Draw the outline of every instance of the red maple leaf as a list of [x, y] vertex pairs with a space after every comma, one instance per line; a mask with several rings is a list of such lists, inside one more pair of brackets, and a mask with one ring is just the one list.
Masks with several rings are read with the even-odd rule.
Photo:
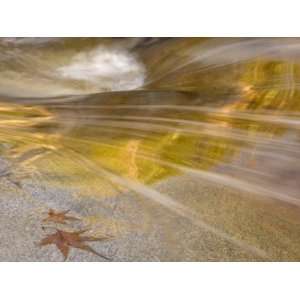
[[55, 244], [60, 251], [63, 255], [65, 260], [67, 259], [69, 253], [70, 247], [76, 248], [90, 252], [94, 254], [107, 260], [111, 260], [109, 258], [97, 252], [92, 248], [84, 242], [91, 241], [104, 241], [112, 238], [107, 236], [98, 238], [87, 236], [80, 236], [88, 230], [83, 230], [75, 232], [70, 232], [56, 229], [56, 232], [47, 236], [40, 242], [40, 246], [43, 246], [51, 244]]

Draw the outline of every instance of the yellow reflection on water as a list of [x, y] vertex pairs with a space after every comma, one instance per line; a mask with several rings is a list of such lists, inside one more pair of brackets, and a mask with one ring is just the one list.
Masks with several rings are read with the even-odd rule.
[[[269, 248], [266, 240], [272, 240], [279, 248], [299, 246], [299, 238], [294, 226], [299, 225], [295, 213], [299, 206], [300, 189], [297, 183], [300, 176], [299, 163], [300, 96], [299, 89], [300, 63], [294, 58], [289, 60], [272, 57], [240, 55], [240, 60], [236, 60], [230, 51], [246, 52], [239, 41], [234, 41], [234, 46], [219, 44], [213, 51], [209, 40], [183, 39], [177, 42], [169, 40], [163, 44], [137, 50], [148, 70], [148, 80], [142, 90], [91, 94], [82, 98], [78, 97], [48, 99], [40, 98], [1, 99], [0, 110], [0, 155], [11, 163], [8, 167], [16, 183], [23, 184], [34, 181], [41, 185], [69, 190], [94, 201], [104, 202], [133, 192], [141, 198], [147, 198], [167, 208], [179, 218], [184, 217], [196, 225], [241, 247], [238, 241], [246, 239], [247, 244], [253, 244], [278, 258], [285, 255]], [[92, 215], [83, 220], [90, 226], [95, 226], [98, 233], [104, 228], [117, 234], [134, 230], [134, 219], [140, 217], [141, 211], [124, 201], [127, 206], [121, 208], [128, 213], [136, 209], [130, 222], [122, 219], [115, 220], [114, 215], [103, 217]], [[135, 230], [147, 231], [156, 222], [155, 211], [148, 201], [142, 206], [148, 214], [142, 227]], [[202, 196], [209, 187], [219, 195], [223, 193], [229, 197], [219, 200], [212, 191], [206, 198]], [[172, 182], [179, 178], [179, 183], [174, 184], [164, 192], [157, 192], [166, 183]], [[287, 225], [279, 225], [275, 222], [283, 210]], [[269, 220], [261, 223], [257, 220], [270, 209]], [[300, 250], [292, 249], [290, 258], [300, 257]], [[195, 181], [193, 186], [180, 190], [180, 177], [186, 186]], [[291, 235], [287, 241], [283, 238], [287, 231]], [[251, 40], [246, 43], [251, 46], [255, 42]], [[273, 201], [269, 208], [268, 201]], [[227, 55], [222, 57], [223, 50]]]

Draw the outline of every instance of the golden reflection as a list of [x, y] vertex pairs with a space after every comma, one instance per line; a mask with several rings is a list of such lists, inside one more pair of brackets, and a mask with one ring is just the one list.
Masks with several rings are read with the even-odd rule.
[[[140, 57], [147, 70], [147, 77], [142, 89], [130, 91], [95, 93], [94, 87], [88, 94], [89, 86], [75, 80], [63, 80], [58, 83], [82, 92], [82, 97], [72, 96], [64, 97], [65, 91], [55, 98], [36, 97], [2, 98], [0, 106], [0, 156], [9, 162], [8, 168], [11, 175], [21, 188], [37, 182], [40, 187], [68, 190], [75, 195], [73, 202], [80, 207], [83, 202], [107, 206], [106, 215], [92, 214], [83, 218], [84, 222], [99, 235], [111, 232], [115, 235], [148, 232], [156, 225], [156, 216], [165, 217], [171, 222], [161, 227], [166, 228], [177, 222], [172, 216], [187, 218], [194, 225], [261, 258], [268, 254], [272, 258], [300, 258], [300, 250], [293, 249], [288, 256], [278, 250], [270, 249], [267, 242], [261, 236], [273, 241], [279, 248], [299, 246], [299, 236], [294, 229], [299, 224], [295, 210], [299, 210], [299, 163], [300, 95], [299, 90], [300, 62], [288, 52], [275, 56], [274, 51], [275, 40], [260, 40], [221, 39], [217, 41], [206, 39], [173, 39], [145, 47], [131, 41], [126, 44], [126, 53], [132, 51]], [[72, 63], [67, 56], [56, 61], [56, 56], [63, 51], [63, 47], [52, 45], [39, 59], [49, 59], [53, 64]], [[76, 48], [67, 51], [68, 56], [76, 53], [78, 46], [82, 51], [94, 46], [95, 41], [73, 41], [68, 40], [65, 45]], [[282, 210], [288, 227], [275, 224]], [[154, 207], [158, 202], [164, 210], [157, 212]], [[261, 223], [257, 222], [264, 213], [267, 218]], [[178, 239], [169, 234], [166, 239], [170, 241]], [[47, 77], [47, 81], [56, 86], [52, 78]], [[267, 50], [256, 53], [258, 46]], [[284, 241], [287, 231], [291, 237]], [[173, 230], [161, 229], [165, 234]], [[173, 181], [172, 189], [166, 186]], [[115, 41], [105, 41], [111, 46]]]

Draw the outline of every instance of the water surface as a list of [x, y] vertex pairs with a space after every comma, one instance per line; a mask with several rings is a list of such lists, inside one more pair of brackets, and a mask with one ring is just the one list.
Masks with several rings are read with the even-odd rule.
[[[87, 228], [95, 235], [105, 232], [115, 237], [106, 244], [95, 243], [95, 248], [105, 250], [116, 260], [132, 261], [151, 260], [173, 261], [240, 260], [300, 260], [300, 183], [300, 134], [300, 95], [298, 82], [300, 78], [300, 40], [285, 38], [173, 38], [169, 39], [133, 38], [124, 39], [82, 38], [49, 39], [35, 38], [3, 38], [0, 43], [0, 170], [2, 190], [1, 203], [1, 260], [60, 260], [56, 248], [40, 249], [34, 245], [44, 234], [41, 220], [50, 208], [59, 210], [68, 209], [83, 221], [77, 226]], [[74, 250], [69, 260], [102, 260], [97, 257]], [[69, 223], [62, 228], [75, 229]]]

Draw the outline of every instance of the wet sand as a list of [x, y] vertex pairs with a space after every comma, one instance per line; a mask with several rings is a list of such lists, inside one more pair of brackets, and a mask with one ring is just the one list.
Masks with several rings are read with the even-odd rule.
[[[179, 203], [192, 209], [204, 223], [241, 241], [246, 245], [251, 245], [266, 253], [266, 257], [259, 257], [250, 251], [204, 228], [160, 205], [130, 192], [121, 193], [115, 197], [103, 198], [79, 195], [76, 191], [60, 189], [56, 187], [42, 186], [35, 182], [27, 180], [22, 183], [22, 189], [5, 179], [1, 179], [0, 209], [1, 213], [0, 224], [1, 228], [0, 261], [63, 261], [63, 257], [54, 245], [39, 247], [38, 243], [49, 233], [54, 232], [47, 226], [70, 230], [89, 229], [88, 234], [93, 236], [114, 235], [113, 240], [89, 243], [96, 251], [110, 257], [114, 261], [233, 261], [300, 260], [300, 254], [299, 209], [270, 199], [256, 199], [251, 195], [216, 186], [187, 175], [182, 175], [165, 180], [153, 186], [156, 190], [171, 197]], [[42, 221], [50, 208], [60, 210], [70, 209], [70, 214], [82, 220], [65, 225], [46, 224]], [[104, 261], [103, 259], [91, 253], [72, 248], [67, 261]]]

